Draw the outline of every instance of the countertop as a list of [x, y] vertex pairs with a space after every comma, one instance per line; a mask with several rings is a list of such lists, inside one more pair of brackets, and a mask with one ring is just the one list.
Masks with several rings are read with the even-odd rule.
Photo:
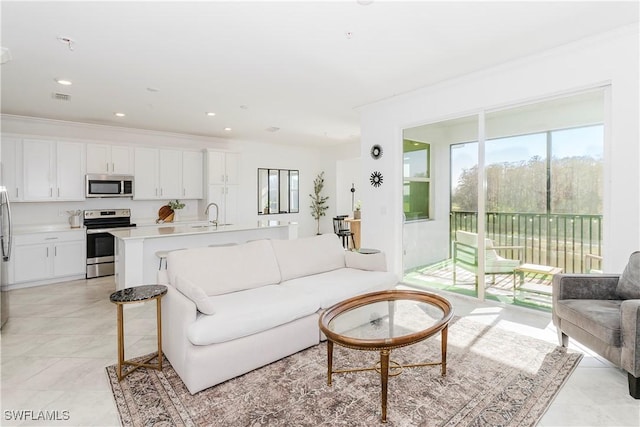
[[110, 234], [117, 238], [124, 240], [158, 238], [162, 238], [176, 236], [182, 236], [213, 233], [219, 233], [259, 229], [263, 228], [278, 227], [287, 227], [294, 223], [275, 221], [259, 221], [252, 225], [221, 225], [217, 226], [198, 223], [188, 223], [184, 224], [176, 223], [164, 223], [154, 227], [148, 226], [124, 229], [113, 229], [109, 230]]

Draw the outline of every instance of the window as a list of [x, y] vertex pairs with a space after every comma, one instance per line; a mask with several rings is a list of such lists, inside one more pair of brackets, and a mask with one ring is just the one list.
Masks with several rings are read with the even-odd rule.
[[427, 143], [405, 139], [403, 142], [403, 174], [404, 178], [403, 193], [403, 209], [406, 221], [422, 220], [430, 218], [430, 190], [431, 184], [430, 173], [430, 145]]

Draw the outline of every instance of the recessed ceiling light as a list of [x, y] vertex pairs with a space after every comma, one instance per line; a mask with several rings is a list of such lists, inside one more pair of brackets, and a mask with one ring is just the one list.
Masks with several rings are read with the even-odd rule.
[[278, 127], [273, 126], [266, 128], [266, 131], [271, 132], [276, 132], [280, 130], [280, 128]]
[[125, 117], [125, 113], [117, 112], [116, 112], [113, 114], [117, 117]]
[[207, 112], [205, 113], [207, 116], [211, 116], [211, 117], [216, 115], [216, 113], [214, 112]]
[[55, 80], [58, 84], [67, 86], [72, 85], [72, 82], [70, 80], [62, 79], [55, 79]]
[[224, 130], [226, 131], [230, 131], [233, 129], [229, 127], [225, 127]]
[[247, 110], [248, 108], [248, 106], [246, 105], [240, 105], [240, 109]]
[[147, 87], [146, 90], [150, 92], [159, 92], [159, 89], [158, 89], [154, 87]]
[[345, 37], [348, 39], [352, 39], [354, 35], [354, 33], [350, 31], [346, 31], [348, 32], [345, 32]]

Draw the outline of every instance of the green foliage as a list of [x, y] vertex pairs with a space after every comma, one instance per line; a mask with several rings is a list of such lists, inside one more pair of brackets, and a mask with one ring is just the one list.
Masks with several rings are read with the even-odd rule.
[[314, 182], [314, 194], [310, 194], [311, 199], [311, 203], [310, 207], [312, 216], [317, 222], [317, 234], [320, 234], [320, 218], [325, 215], [325, 211], [330, 207], [326, 203], [329, 198], [328, 196], [322, 196], [321, 194], [324, 187], [324, 171], [319, 173]]
[[[545, 159], [535, 156], [526, 161], [510, 162], [487, 165], [486, 169], [487, 189], [486, 212], [507, 212], [542, 213], [546, 212], [547, 194], [547, 175]], [[602, 214], [602, 190], [603, 162], [587, 156], [575, 156], [558, 159], [553, 158], [551, 162], [550, 189], [551, 212], [556, 213], [585, 214]], [[452, 195], [452, 211], [477, 211], [477, 190], [478, 176], [477, 165], [463, 171]]]
[[175, 211], [176, 210], [183, 209], [185, 206], [185, 204], [180, 202], [176, 199], [175, 201], [169, 201], [168, 205], [171, 209]]

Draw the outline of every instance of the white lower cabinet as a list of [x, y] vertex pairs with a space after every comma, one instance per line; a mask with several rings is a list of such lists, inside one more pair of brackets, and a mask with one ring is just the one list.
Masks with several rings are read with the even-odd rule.
[[23, 234], [15, 236], [12, 258], [9, 264], [9, 284], [17, 284], [29, 282], [52, 281], [57, 281], [61, 278], [86, 275], [86, 235], [84, 230], [74, 230], [71, 231]]

